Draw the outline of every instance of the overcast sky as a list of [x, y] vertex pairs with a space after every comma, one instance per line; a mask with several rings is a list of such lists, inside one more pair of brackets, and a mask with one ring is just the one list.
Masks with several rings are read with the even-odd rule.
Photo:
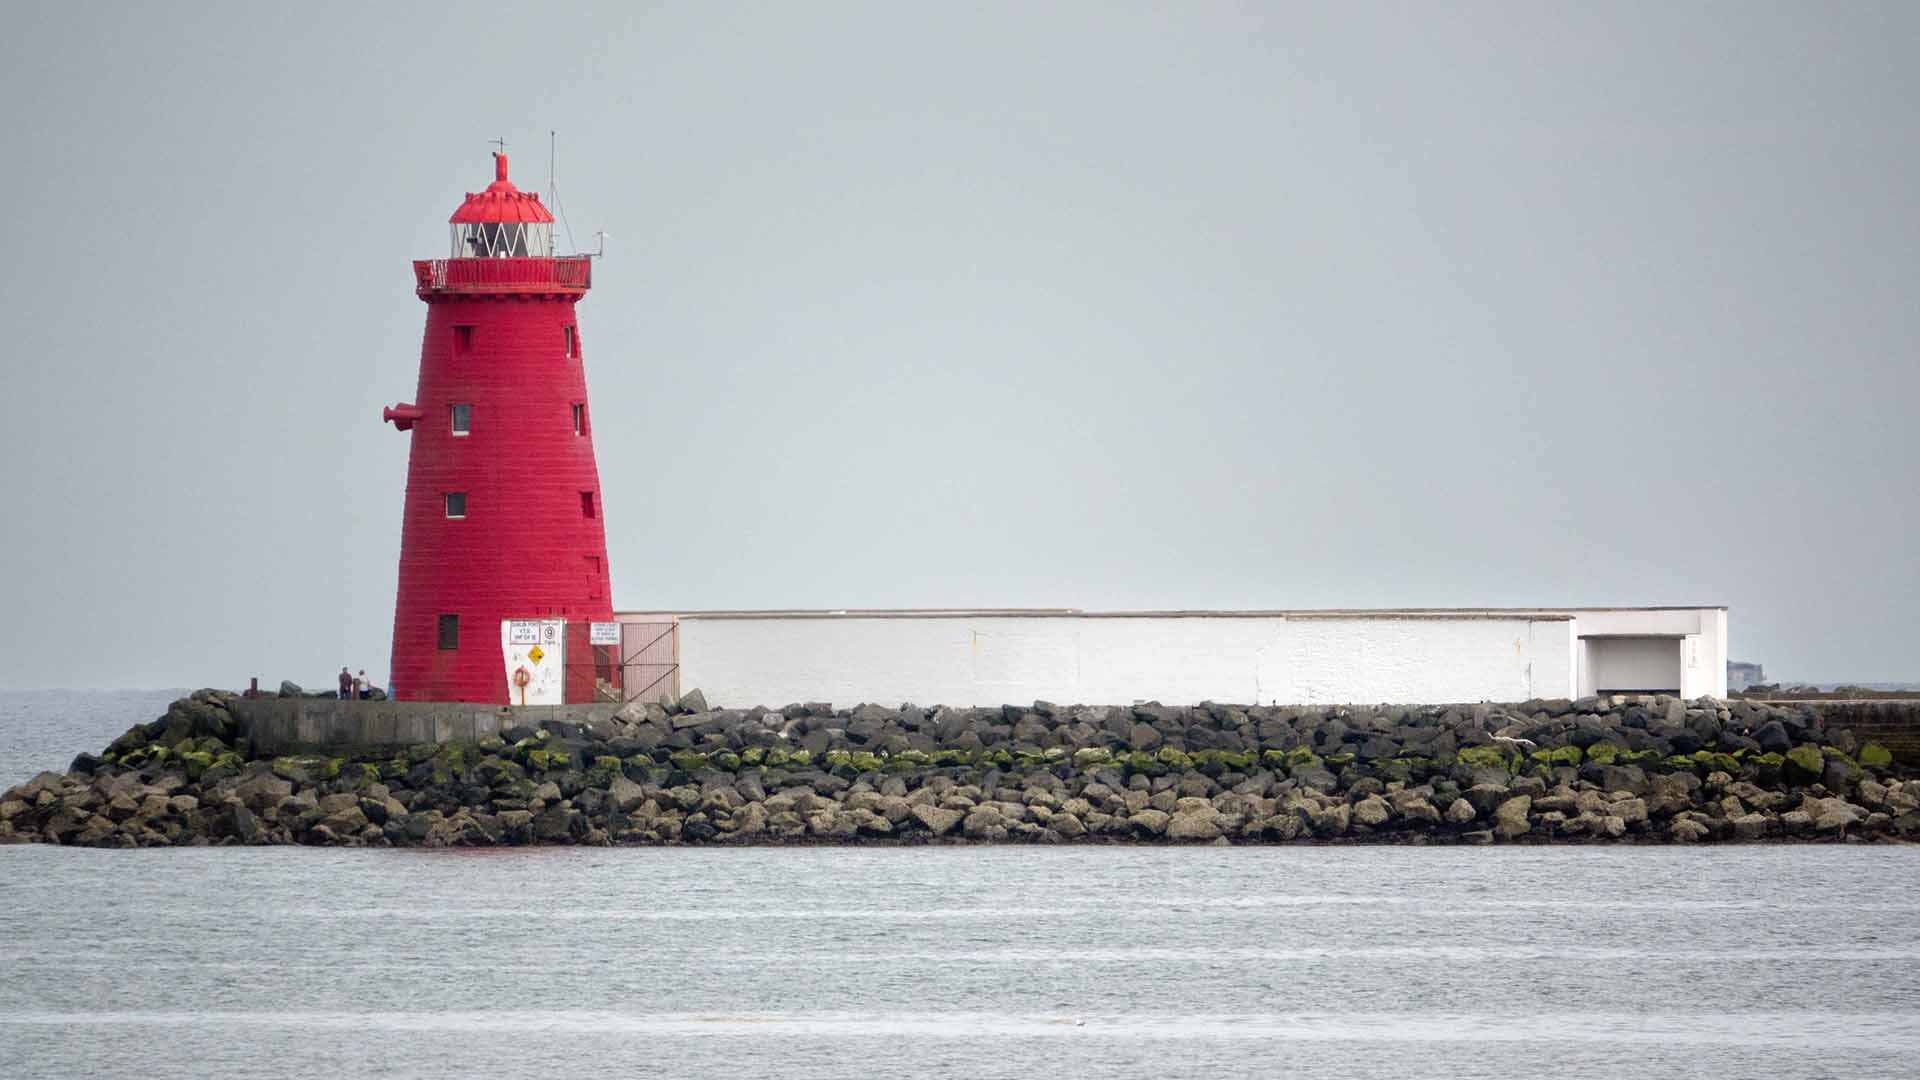
[[505, 136], [523, 186], [545, 190], [547, 130], [558, 128], [560, 188], [575, 236], [614, 235], [581, 312], [617, 608], [1019, 606], [1256, 608], [1727, 603], [1734, 654], [1791, 679], [1920, 679], [1920, 362], [1919, 8], [1911, 4], [886, 4], [663, 5], [15, 5], [0, 52], [11, 226], [0, 232], [6, 392], [0, 395], [0, 686], [109, 687], [326, 681], [343, 663], [386, 678], [407, 440], [379, 422], [381, 406], [413, 396], [425, 307], [413, 296], [409, 259], [445, 254], [447, 215], [491, 177], [488, 139]]

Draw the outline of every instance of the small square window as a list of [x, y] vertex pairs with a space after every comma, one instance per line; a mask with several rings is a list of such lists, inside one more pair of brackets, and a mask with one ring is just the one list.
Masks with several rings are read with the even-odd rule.
[[595, 492], [589, 491], [584, 491], [580, 493], [581, 506], [584, 518], [596, 518]]
[[445, 517], [456, 519], [466, 517], [466, 492], [450, 492], [445, 494]]
[[469, 434], [471, 405], [461, 403], [449, 405], [451, 432], [455, 436], [465, 436]]
[[437, 630], [438, 650], [454, 650], [458, 649], [459, 625], [459, 618], [457, 614], [438, 614]]
[[473, 346], [474, 326], [470, 325], [457, 325], [453, 328], [454, 334], [454, 351], [457, 356], [464, 356], [470, 354]]
[[571, 414], [573, 431], [577, 435], [584, 435], [587, 430], [587, 417], [585, 403], [574, 403], [571, 407]]
[[578, 337], [575, 326], [570, 324], [563, 327], [565, 357], [576, 359], [579, 355]]

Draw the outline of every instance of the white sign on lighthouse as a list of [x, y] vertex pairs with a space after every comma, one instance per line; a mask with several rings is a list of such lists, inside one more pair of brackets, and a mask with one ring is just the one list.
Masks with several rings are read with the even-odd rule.
[[564, 703], [564, 663], [565, 621], [557, 619], [541, 620], [502, 620], [501, 637], [509, 704], [514, 705], [558, 705]]

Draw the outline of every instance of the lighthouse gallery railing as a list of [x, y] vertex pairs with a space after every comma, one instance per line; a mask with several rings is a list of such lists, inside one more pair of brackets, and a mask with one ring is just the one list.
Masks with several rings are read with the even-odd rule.
[[522, 257], [510, 258], [488, 258], [482, 257], [416, 260], [414, 264], [418, 292], [519, 292], [546, 289], [584, 290], [591, 285], [591, 260], [586, 256], [557, 258]]

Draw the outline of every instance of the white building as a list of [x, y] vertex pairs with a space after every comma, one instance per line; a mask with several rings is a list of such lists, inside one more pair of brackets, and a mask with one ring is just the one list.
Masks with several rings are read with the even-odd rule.
[[1634, 691], [1725, 697], [1728, 611], [1723, 607], [1656, 608], [1086, 612], [1078, 610], [756, 611], [621, 614], [624, 682], [646, 698], [696, 687], [725, 707], [778, 706], [798, 701], [975, 706], [1043, 701], [1111, 705], [1153, 700], [1166, 704], [1342, 704], [1504, 702]]

